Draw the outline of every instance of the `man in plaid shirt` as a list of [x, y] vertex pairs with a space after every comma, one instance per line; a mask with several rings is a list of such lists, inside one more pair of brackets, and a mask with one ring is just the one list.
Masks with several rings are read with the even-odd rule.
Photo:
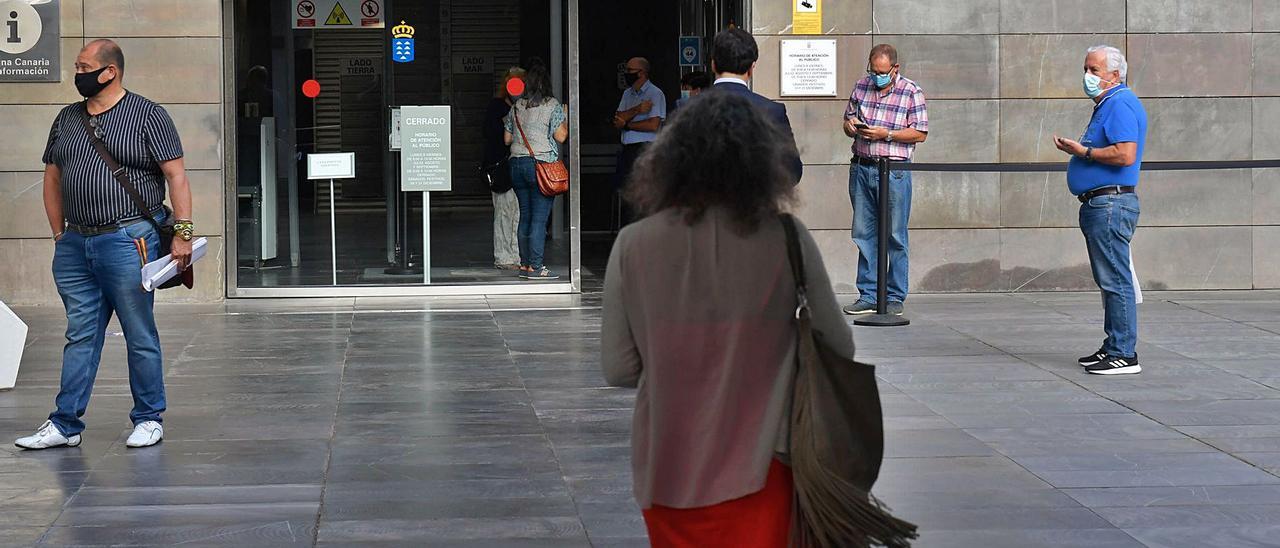
[[[854, 303], [844, 307], [844, 313], [854, 315], [875, 313], [876, 307], [879, 178], [876, 162], [880, 157], [909, 162], [916, 144], [926, 140], [928, 129], [926, 103], [922, 89], [914, 82], [901, 76], [896, 48], [887, 44], [879, 44], [871, 50], [866, 76], [856, 84], [845, 111], [843, 130], [853, 140], [849, 185], [849, 193], [853, 208], [852, 238], [860, 253], [856, 284], [861, 297]], [[887, 312], [901, 316], [908, 287], [908, 225], [911, 202], [911, 172], [893, 170], [890, 175], [889, 204], [892, 222], [888, 253]]]

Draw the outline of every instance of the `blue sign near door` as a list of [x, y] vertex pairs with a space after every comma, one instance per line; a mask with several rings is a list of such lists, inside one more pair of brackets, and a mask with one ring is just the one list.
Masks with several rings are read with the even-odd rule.
[[702, 56], [702, 41], [701, 37], [695, 36], [681, 36], [679, 39], [679, 54], [680, 66], [685, 67], [697, 67], [703, 65]]
[[399, 25], [392, 27], [393, 39], [391, 53], [393, 62], [404, 63], [412, 62], [415, 58], [414, 49], [414, 41], [413, 37], [415, 32], [414, 27], [408, 25], [402, 20]]

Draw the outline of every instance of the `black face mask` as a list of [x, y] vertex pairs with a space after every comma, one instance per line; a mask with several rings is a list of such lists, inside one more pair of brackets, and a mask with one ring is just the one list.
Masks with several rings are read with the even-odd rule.
[[80, 95], [86, 98], [91, 98], [102, 92], [115, 78], [105, 83], [100, 83], [97, 78], [109, 67], [105, 66], [95, 71], [84, 73], [77, 73], [75, 76], [75, 85]]
[[624, 76], [626, 84], [633, 87], [639, 80], [640, 76], [639, 73], [625, 73]]

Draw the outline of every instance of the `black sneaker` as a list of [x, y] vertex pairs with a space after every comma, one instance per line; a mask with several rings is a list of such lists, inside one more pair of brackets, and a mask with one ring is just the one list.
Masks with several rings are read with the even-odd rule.
[[1100, 349], [1098, 351], [1091, 355], [1079, 358], [1078, 362], [1081, 367], [1088, 367], [1099, 363], [1107, 359], [1107, 354]]
[[1086, 367], [1086, 371], [1091, 374], [1110, 375], [1136, 374], [1141, 372], [1141, 367], [1138, 362], [1136, 356], [1133, 358], [1120, 358], [1107, 356], [1105, 360], [1093, 365]]

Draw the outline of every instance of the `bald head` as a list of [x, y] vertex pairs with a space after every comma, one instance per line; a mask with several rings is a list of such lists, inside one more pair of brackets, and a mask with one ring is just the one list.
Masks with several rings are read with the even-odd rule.
[[650, 69], [650, 63], [646, 58], [640, 57], [633, 57], [627, 63], [627, 70], [642, 70], [647, 73]]
[[85, 45], [81, 52], [81, 56], [88, 57], [97, 62], [97, 68], [109, 65], [114, 65], [123, 74], [125, 67], [125, 61], [123, 53], [118, 44], [111, 40], [107, 39], [98, 39], [92, 41]]

